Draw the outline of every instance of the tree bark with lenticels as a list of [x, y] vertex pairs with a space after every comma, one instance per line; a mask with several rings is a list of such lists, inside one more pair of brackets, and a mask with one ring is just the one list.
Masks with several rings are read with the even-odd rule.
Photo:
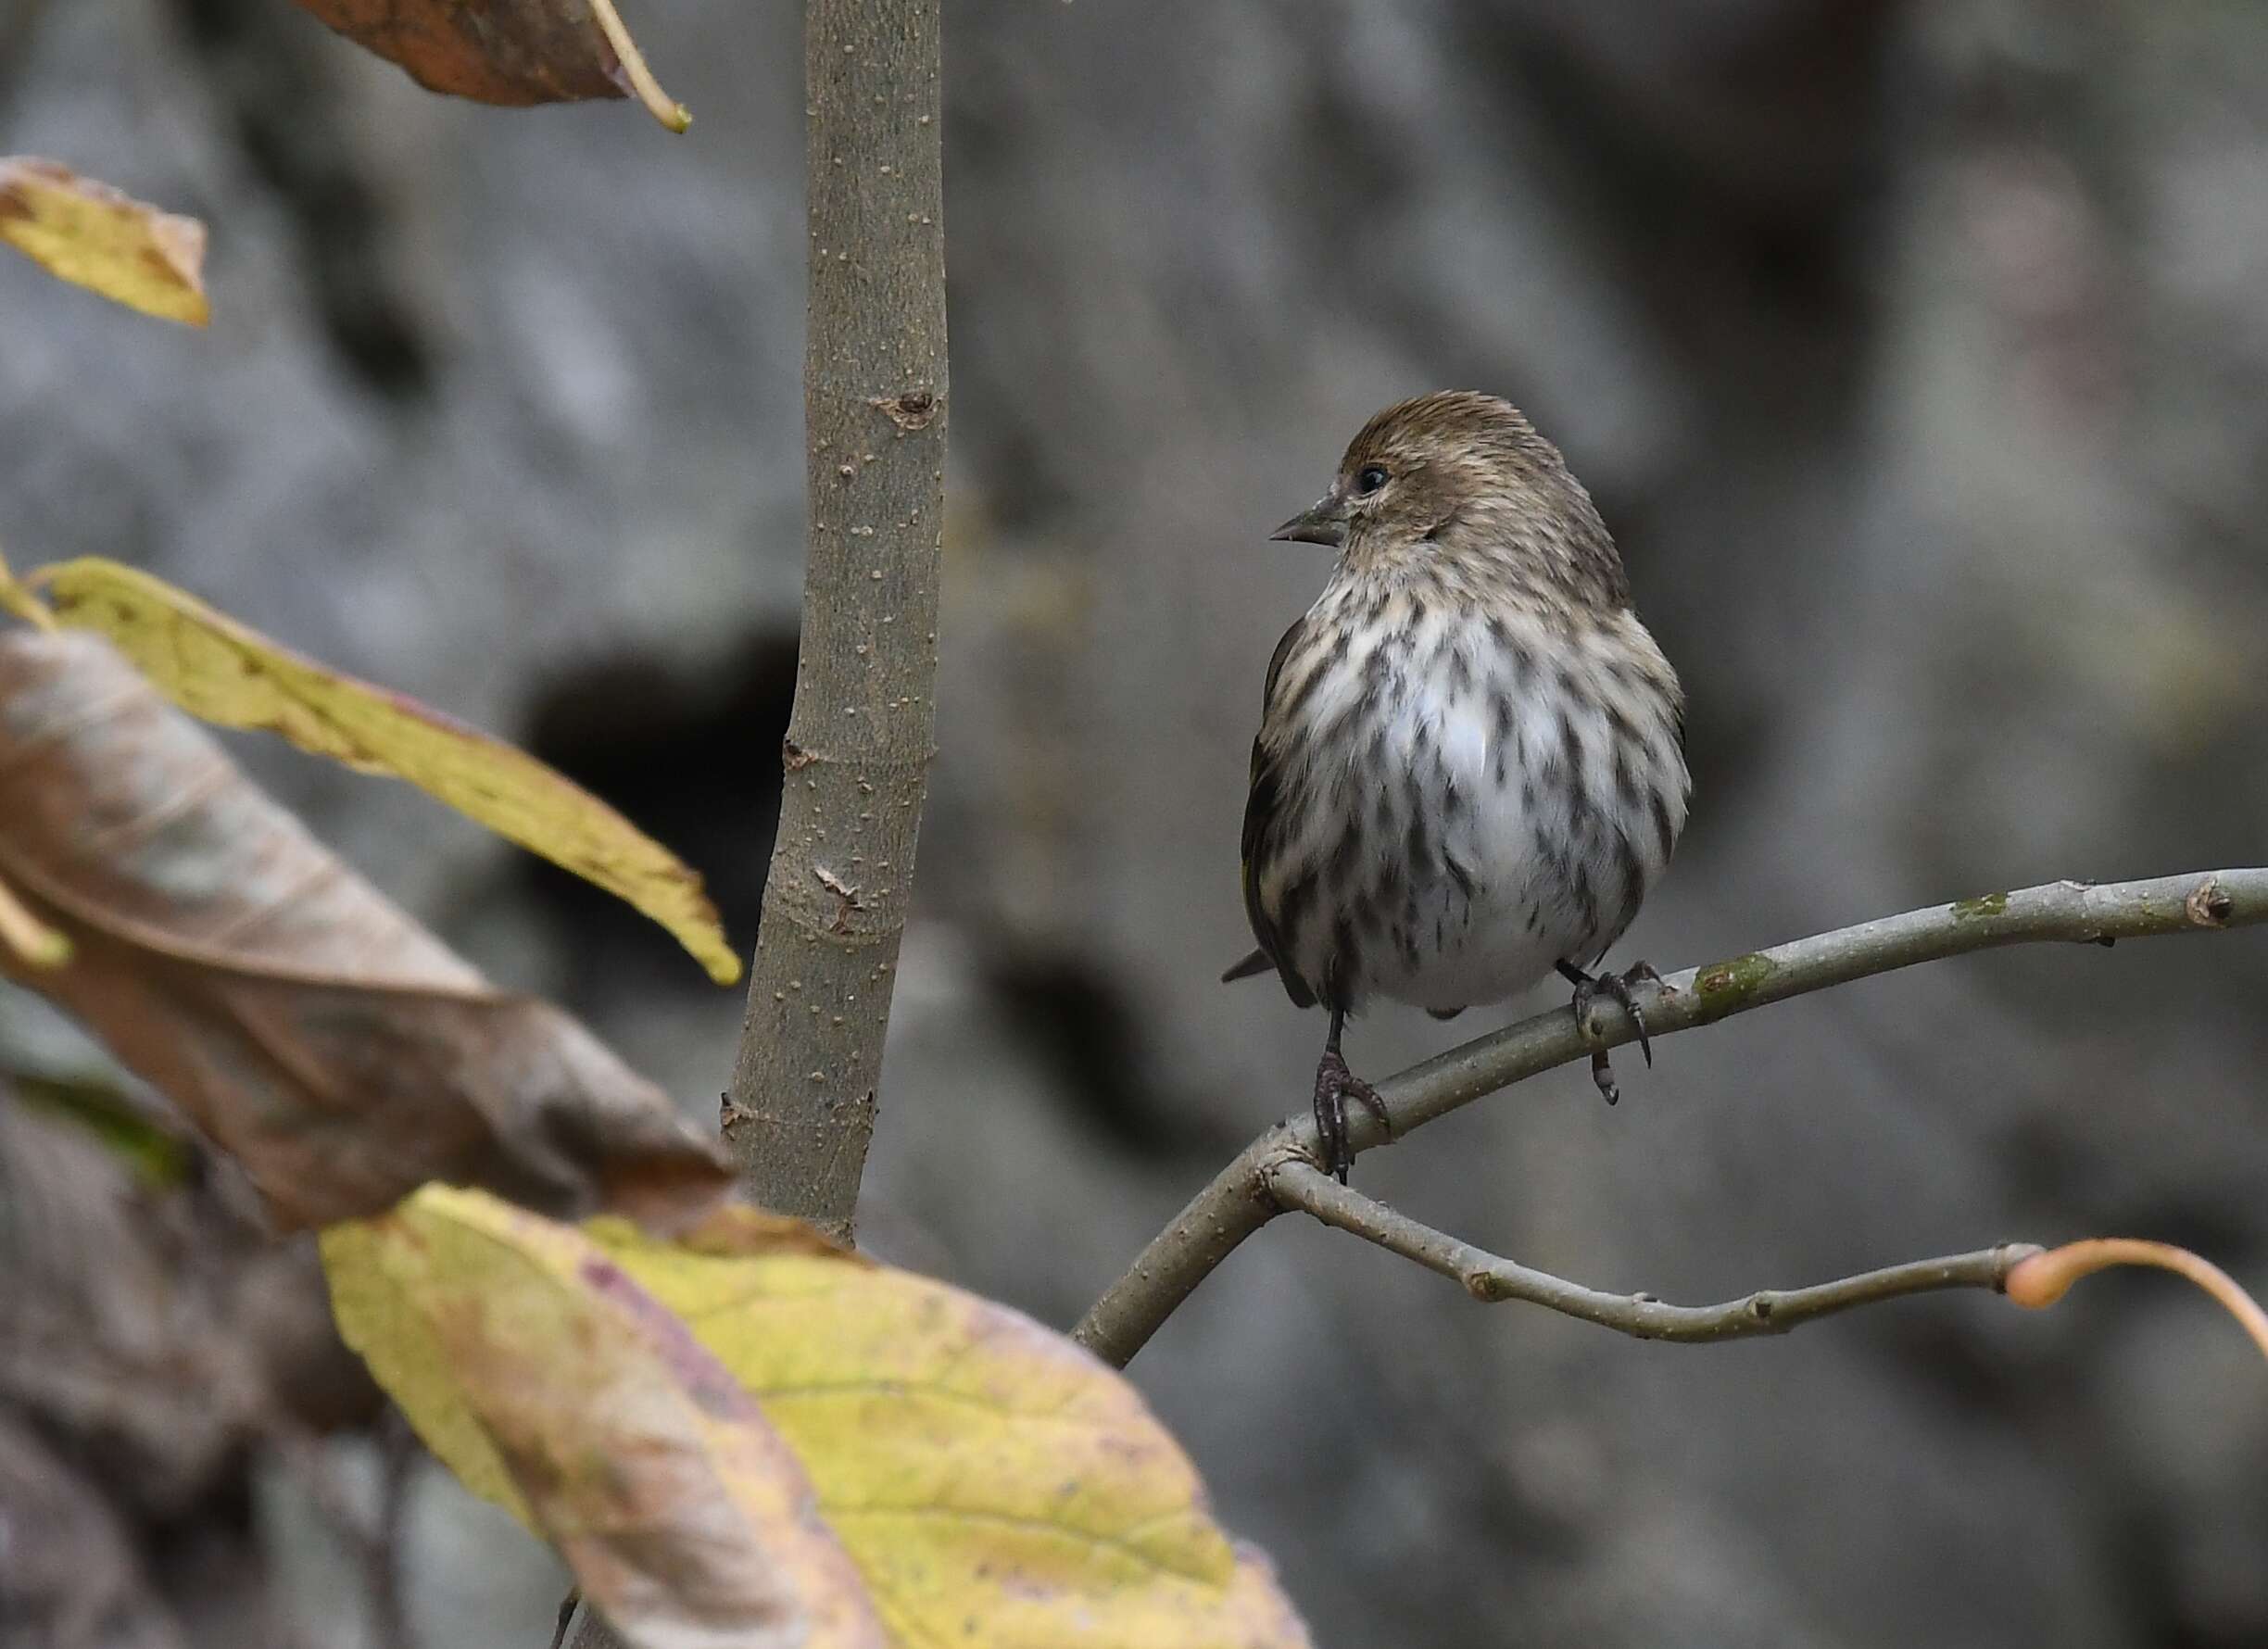
[[809, 296], [806, 390], [808, 560], [797, 688], [786, 750], [780, 818], [724, 1129], [754, 1199], [848, 1240], [874, 1117], [880, 1061], [934, 736], [935, 632], [943, 497], [947, 381], [942, 224], [938, 0], [813, 0], [807, 15]]
[[[721, 1120], [750, 1197], [849, 1241], [875, 1114], [880, 1063], [934, 740], [934, 687], [948, 386], [943, 258], [939, 0], [809, 0], [806, 12], [808, 294], [806, 367], [807, 567], [796, 695], [786, 745], [781, 807], [737, 1057]], [[621, 1639], [586, 1605], [559, 1635], [579, 1649], [621, 1649]]]

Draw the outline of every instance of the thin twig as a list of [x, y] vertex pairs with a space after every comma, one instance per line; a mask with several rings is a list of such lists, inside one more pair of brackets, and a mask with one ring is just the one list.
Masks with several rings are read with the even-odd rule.
[[2268, 1357], [2268, 1313], [2226, 1272], [2192, 1252], [2155, 1240], [2113, 1238], [2080, 1240], [2034, 1255], [2010, 1274], [2004, 1290], [2017, 1303], [2035, 1310], [2055, 1304], [2075, 1281], [2114, 1266], [2139, 1266], [2171, 1271], [2193, 1283], [2230, 1314], [2264, 1355]]
[[424, 1451], [401, 1411], [389, 1404], [374, 1429], [379, 1460], [378, 1500], [372, 1542], [365, 1553], [366, 1572], [372, 1599], [374, 1643], [382, 1649], [416, 1649], [416, 1639], [408, 1616], [402, 1583], [401, 1558], [412, 1485]]
[[2044, 1252], [2035, 1245], [2022, 1243], [1894, 1265], [1801, 1289], [1759, 1290], [1713, 1306], [1669, 1304], [1647, 1293], [1616, 1294], [1585, 1287], [1480, 1250], [1347, 1188], [1304, 1162], [1281, 1163], [1270, 1175], [1270, 1187], [1284, 1208], [1295, 1208], [1456, 1281], [1476, 1299], [1487, 1303], [1515, 1301], [1534, 1303], [1635, 1338], [1685, 1343], [1707, 1343], [1776, 1333], [1864, 1304], [1919, 1293], [1960, 1289], [2000, 1290], [2015, 1264]]
[[660, 86], [610, 0], [590, 0], [591, 11], [642, 105], [666, 129], [682, 135], [691, 125], [691, 114]]
[[373, 1520], [339, 1479], [334, 1464], [323, 1451], [320, 1440], [292, 1420], [279, 1418], [260, 1424], [260, 1435], [284, 1471], [331, 1533], [350, 1548], [358, 1564], [365, 1563], [376, 1542]]
[[[2219, 929], [2268, 921], [2268, 868], [2243, 868], [2098, 886], [2066, 882], [1938, 905], [1828, 932], [1673, 976], [1635, 994], [1652, 1036], [1658, 1038], [1800, 995], [1922, 963], [1989, 948], [2036, 942], [2092, 942]], [[1196, 1196], [1086, 1315], [1074, 1335], [1104, 1360], [1122, 1367], [1214, 1268], [1282, 1207], [1271, 1187], [1276, 1168], [1291, 1161], [1319, 1164], [1313, 1121], [1303, 1113], [1263, 1134]], [[1502, 1088], [1633, 1038], [1632, 1023], [1618, 1006], [1602, 999], [1588, 1037], [1566, 1008], [1551, 1010], [1466, 1044], [1378, 1085], [1397, 1137]], [[1383, 1130], [1366, 1112], [1350, 1116], [1350, 1144], [1356, 1152], [1384, 1142]]]

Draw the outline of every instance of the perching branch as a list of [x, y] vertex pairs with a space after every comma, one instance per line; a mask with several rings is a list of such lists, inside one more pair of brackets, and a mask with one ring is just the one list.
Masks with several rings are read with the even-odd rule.
[[724, 1128], [754, 1200], [849, 1240], [874, 1117], [879, 1066], [934, 739], [934, 683], [947, 403], [939, 0], [809, 0], [805, 28], [809, 313], [805, 374], [809, 543], [798, 680], [787, 745], [779, 820]]
[[[2045, 941], [2106, 943], [2117, 939], [2218, 929], [2268, 921], [2268, 868], [2244, 868], [2098, 886], [2061, 882], [1881, 918], [1678, 974], [1636, 996], [1651, 1034], [1658, 1038], [1787, 999], [1922, 963], [1988, 948]], [[1263, 1133], [1195, 1197], [1092, 1307], [1074, 1332], [1079, 1341], [1112, 1365], [1124, 1366], [1197, 1285], [1243, 1240], [1286, 1207], [1276, 1184], [1279, 1170], [1293, 1163], [1320, 1166], [1313, 1121], [1304, 1113]], [[1633, 1028], [1619, 1008], [1602, 999], [1587, 1038], [1566, 1008], [1546, 1012], [1458, 1047], [1379, 1085], [1396, 1137], [1500, 1089], [1632, 1038]], [[1357, 1153], [1384, 1141], [1378, 1121], [1360, 1112], [1350, 1117], [1350, 1144]]]
[[1304, 1161], [1279, 1163], [1268, 1178], [1280, 1207], [1303, 1209], [1326, 1224], [1352, 1233], [1456, 1281], [1478, 1301], [1525, 1301], [1640, 1339], [1700, 1344], [1787, 1331], [1802, 1324], [1865, 1304], [1918, 1293], [1958, 1289], [2003, 1290], [2009, 1273], [2020, 1261], [2045, 1252], [2034, 1244], [2007, 1244], [1969, 1253], [1912, 1262], [1800, 1289], [1759, 1290], [1736, 1300], [1707, 1306], [1675, 1306], [1644, 1293], [1615, 1294], [1581, 1286], [1485, 1252], [1416, 1221], [1338, 1182]]

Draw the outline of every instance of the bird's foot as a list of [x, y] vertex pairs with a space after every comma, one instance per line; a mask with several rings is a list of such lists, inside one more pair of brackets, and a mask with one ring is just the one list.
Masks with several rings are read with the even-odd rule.
[[[1558, 971], [1574, 984], [1572, 1011], [1579, 1031], [1587, 1041], [1595, 1038], [1591, 1012], [1601, 995], [1618, 1003], [1631, 1018], [1646, 1066], [1653, 1067], [1650, 1039], [1643, 1013], [1632, 998], [1632, 986], [1641, 982], [1661, 985], [1661, 976], [1650, 963], [1641, 961], [1620, 974], [1604, 973], [1594, 976], [1568, 963], [1557, 963]], [[1594, 1048], [1590, 1058], [1594, 1083], [1607, 1104], [1616, 1104], [1619, 1091], [1613, 1076], [1607, 1050], [1604, 1046]]]
[[1346, 1101], [1351, 1098], [1362, 1104], [1378, 1119], [1390, 1140], [1392, 1137], [1392, 1122], [1380, 1095], [1370, 1084], [1352, 1074], [1340, 1051], [1328, 1049], [1317, 1065], [1314, 1093], [1314, 1113], [1324, 1158], [1324, 1168], [1342, 1184], [1347, 1183], [1353, 1157], [1347, 1136]]

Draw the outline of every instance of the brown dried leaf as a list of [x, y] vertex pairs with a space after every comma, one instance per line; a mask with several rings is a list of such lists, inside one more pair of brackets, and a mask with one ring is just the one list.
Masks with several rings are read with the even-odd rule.
[[351, 871], [236, 770], [208, 735], [174, 710], [106, 642], [85, 634], [0, 634], [0, 872], [38, 917], [72, 939], [70, 965], [34, 973], [0, 953], [0, 967], [75, 1013], [244, 1164], [281, 1225], [312, 1226], [379, 1212], [427, 1179], [482, 1186], [547, 1213], [573, 1216], [605, 1207], [666, 1227], [711, 1207], [730, 1179], [722, 1151], [573, 1018], [542, 1001], [501, 991]]
[[150, 315], [200, 326], [208, 323], [209, 307], [200, 279], [207, 231], [196, 220], [166, 213], [93, 180], [82, 179], [57, 162], [24, 157], [0, 157], [0, 241], [13, 245], [59, 278]]
[[301, 5], [342, 34], [401, 67], [427, 89], [506, 107], [623, 96], [633, 90], [663, 125], [683, 132], [690, 118], [656, 85], [610, 0], [298, 0]]

